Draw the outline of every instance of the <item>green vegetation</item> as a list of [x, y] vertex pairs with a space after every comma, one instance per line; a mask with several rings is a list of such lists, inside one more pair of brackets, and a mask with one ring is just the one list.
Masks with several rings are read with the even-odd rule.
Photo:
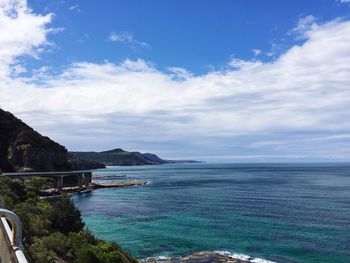
[[150, 153], [143, 154], [139, 152], [129, 152], [118, 148], [118, 149], [100, 152], [69, 152], [69, 159], [80, 159], [94, 161], [106, 164], [107, 165], [143, 165], [162, 164], [167, 162], [161, 159], [157, 156], [153, 154], [148, 154]]
[[113, 263], [111, 262], [131, 263], [138, 262], [133, 257], [122, 251], [120, 247], [114, 243], [109, 243], [95, 238], [91, 232], [85, 228], [79, 211], [68, 197], [64, 197], [50, 201], [46, 201], [39, 199], [38, 192], [44, 187], [48, 187], [53, 183], [51, 179], [39, 178], [33, 178], [26, 181], [19, 179], [11, 179], [0, 175], [0, 194], [5, 200], [6, 208], [15, 212], [21, 219], [23, 226], [23, 230], [25, 253], [29, 262], [44, 263], [58, 262], [62, 263], [66, 262], [83, 263]]
[[165, 160], [160, 158], [156, 155], [151, 153], [129, 152], [119, 148], [117, 149], [100, 152], [68, 152], [68, 157], [70, 161], [73, 168], [79, 167], [79, 163], [86, 167], [89, 167], [89, 161], [91, 164], [92, 169], [95, 161], [95, 167], [98, 163], [108, 165], [124, 166], [131, 165], [152, 165], [170, 163], [198, 163], [198, 161], [188, 160]]
[[0, 108], [0, 171], [8, 172], [15, 171], [28, 171], [32, 170], [41, 171], [54, 171], [69, 170], [70, 166], [68, 162], [67, 151], [65, 147], [53, 141], [49, 138], [41, 135], [19, 119], [9, 112], [4, 111]]

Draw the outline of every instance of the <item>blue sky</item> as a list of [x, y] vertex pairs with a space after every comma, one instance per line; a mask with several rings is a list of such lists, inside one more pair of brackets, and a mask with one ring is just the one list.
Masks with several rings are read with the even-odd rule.
[[[35, 12], [43, 14], [50, 12], [55, 14], [51, 27], [64, 28], [64, 32], [49, 37], [58, 46], [54, 51], [41, 56], [42, 60], [46, 59], [47, 63], [56, 67], [65, 66], [70, 63], [81, 60], [100, 63], [106, 60], [116, 62], [126, 59], [136, 59], [140, 58], [153, 63], [160, 69], [168, 67], [182, 67], [196, 74], [203, 74], [210, 70], [223, 68], [232, 56], [244, 59], [254, 59], [253, 49], [259, 49], [276, 56], [296, 42], [288, 33], [297, 23], [300, 18], [309, 15], [313, 15], [320, 21], [328, 21], [338, 17], [349, 17], [349, 7], [335, 0], [313, 1], [280, 1], [276, 0], [260, 1], [239, 1], [223, 0], [219, 2], [210, 0], [170, 1], [155, 0], [145, 1], [134, 0], [128, 1], [106, 1], [102, 3], [98, 1], [28, 1]], [[118, 34], [130, 34], [137, 41], [147, 43], [148, 47], [144, 47], [136, 43], [111, 42], [107, 40], [112, 31]], [[262, 54], [259, 59], [268, 60], [272, 58]], [[40, 63], [43, 61], [34, 61]]]
[[0, 39], [0, 107], [14, 113], [40, 132], [63, 144], [70, 150], [102, 150], [120, 147], [125, 149], [156, 153], [165, 158], [184, 158], [223, 162], [270, 161], [350, 161], [350, 153], [350, 75], [350, 0], [300, 1], [153, 1], [86, 1], [0, 0], [0, 25], [2, 32]]

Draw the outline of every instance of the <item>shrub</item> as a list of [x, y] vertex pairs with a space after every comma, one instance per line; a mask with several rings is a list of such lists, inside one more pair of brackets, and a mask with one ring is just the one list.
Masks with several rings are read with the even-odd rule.
[[55, 181], [53, 178], [39, 177], [33, 177], [26, 181], [27, 193], [29, 197], [34, 197], [39, 195], [41, 190], [44, 189], [55, 187], [56, 182]]
[[81, 218], [81, 214], [72, 201], [68, 197], [64, 197], [48, 202], [40, 199], [38, 195], [40, 188], [48, 185], [49, 181], [41, 180], [44, 178], [33, 178], [32, 180], [24, 181], [20, 179], [11, 179], [6, 177], [0, 176], [0, 195], [3, 196], [6, 203], [6, 207], [14, 211], [20, 217], [23, 227], [25, 253], [27, 258], [30, 263], [64, 263], [68, 262], [83, 263], [133, 263], [137, 262], [133, 257], [122, 251], [118, 245], [114, 243], [110, 243], [96, 239], [90, 231], [83, 228], [84, 224]]
[[84, 224], [81, 218], [81, 214], [79, 210], [75, 207], [73, 202], [66, 196], [65, 196], [52, 203], [53, 208], [50, 216], [52, 223], [52, 229], [56, 230], [66, 234], [70, 232], [78, 232], [82, 230], [84, 226]]

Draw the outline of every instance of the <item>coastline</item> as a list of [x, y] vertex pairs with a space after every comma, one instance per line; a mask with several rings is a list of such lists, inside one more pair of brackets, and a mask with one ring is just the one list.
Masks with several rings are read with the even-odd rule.
[[[216, 164], [184, 165], [180, 164], [175, 166], [131, 167], [112, 167], [99, 173], [115, 172], [128, 174], [129, 180], [137, 179], [150, 181], [151, 185], [138, 189], [127, 189], [97, 191], [86, 196], [74, 198], [76, 205], [82, 212], [84, 220], [89, 228], [101, 239], [120, 243], [125, 250], [131, 253], [144, 263], [167, 263], [182, 262], [189, 263], [188, 258], [194, 258], [193, 253], [203, 251], [227, 250], [233, 254], [228, 256], [218, 256], [219, 262], [232, 262], [232, 258], [239, 262], [290, 262], [348, 262], [349, 254], [336, 244], [344, 244], [348, 237], [348, 228], [343, 220], [347, 218], [348, 212], [338, 200], [344, 197], [343, 192], [339, 190], [339, 183], [336, 179], [341, 177], [347, 191], [350, 183], [348, 175], [349, 165], [279, 164]], [[208, 262], [208, 257], [201, 256], [191, 262]], [[325, 184], [332, 195], [328, 199], [324, 199]], [[313, 214], [322, 211], [323, 218], [315, 218]], [[237, 257], [239, 252], [251, 257]], [[308, 185], [300, 179], [308, 179]], [[310, 185], [314, 190], [309, 192]], [[310, 219], [314, 225], [310, 227]]]
[[148, 181], [144, 181], [134, 180], [135, 181], [115, 182], [111, 182], [101, 183], [103, 182], [95, 183], [91, 183], [89, 187], [86, 187], [80, 188], [76, 186], [74, 187], [64, 187], [60, 193], [56, 189], [52, 188], [44, 190], [41, 193], [41, 199], [48, 199], [57, 198], [61, 197], [65, 195], [69, 196], [83, 194], [88, 193], [94, 190], [104, 188], [121, 188], [128, 187], [143, 186], [148, 184], [149, 182]]
[[236, 253], [232, 253], [228, 251], [203, 251], [197, 252], [186, 256], [170, 257], [162, 256], [154, 257], [150, 257], [142, 259], [138, 259], [140, 263], [194, 263], [198, 262], [203, 263], [211, 263], [215, 262], [222, 263], [274, 263], [276, 262], [265, 259], [259, 258], [255, 258], [248, 255]]

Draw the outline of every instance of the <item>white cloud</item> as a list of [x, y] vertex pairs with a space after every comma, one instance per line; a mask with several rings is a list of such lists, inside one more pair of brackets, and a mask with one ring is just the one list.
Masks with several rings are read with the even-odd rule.
[[316, 17], [312, 16], [313, 15], [310, 15], [300, 18], [295, 28], [293, 28], [290, 32], [295, 34], [299, 37], [304, 38], [308, 38], [307, 33], [311, 32], [317, 28], [317, 26], [318, 26]]
[[27, 6], [25, 0], [0, 0], [0, 76], [0, 80], [5, 77], [6, 81], [1, 81], [3, 86], [8, 81], [7, 76], [11, 75], [16, 76], [27, 71], [22, 65], [19, 65], [17, 60], [22, 56], [29, 56], [36, 57], [44, 50], [43, 47], [51, 45], [46, 38], [51, 29], [47, 29], [46, 26], [52, 19], [52, 14], [42, 15], [34, 14]]
[[337, 0], [341, 3], [350, 3], [350, 0]]
[[[239, 148], [231, 156], [244, 155], [243, 151], [253, 151], [245, 156], [259, 156], [264, 155], [259, 149], [269, 146], [271, 156], [302, 156], [315, 154], [336, 157], [338, 153], [341, 158], [350, 157], [349, 139], [343, 138], [345, 146], [329, 140], [323, 146], [319, 140], [317, 145], [301, 138], [316, 133], [326, 137], [350, 133], [350, 57], [350, 22], [337, 20], [317, 25], [314, 19], [309, 18], [295, 27], [305, 36], [305, 43], [293, 46], [272, 62], [250, 61], [232, 59], [225, 69], [197, 76], [183, 68], [169, 67], [170, 73], [159, 69], [151, 63], [143, 60], [126, 60], [119, 64], [108, 62], [98, 64], [81, 61], [70, 65], [59, 75], [51, 75], [45, 67], [37, 70], [32, 78], [18, 77], [9, 73], [0, 76], [1, 107], [13, 112], [44, 133], [74, 149], [100, 149], [126, 145], [133, 149], [163, 145], [170, 149], [172, 144], [179, 151], [180, 146], [189, 155], [195, 156], [194, 149], [211, 149], [218, 147], [217, 151], [233, 152], [232, 148]], [[52, 17], [36, 15], [29, 11], [23, 1], [23, 6], [14, 8], [20, 15], [12, 17], [13, 12], [1, 11], [0, 21], [7, 21], [0, 36], [0, 58], [10, 58], [2, 65], [9, 66], [19, 56], [33, 54], [41, 46], [46, 44], [48, 31], [45, 27]], [[23, 37], [10, 33], [17, 27], [25, 26], [35, 37]], [[133, 38], [127, 35], [111, 34], [111, 41], [132, 42]], [[304, 142], [294, 146], [289, 137], [295, 134]], [[33, 23], [22, 25], [23, 16]], [[14, 49], [3, 43], [13, 43]], [[285, 146], [281, 145], [280, 140], [286, 142]], [[18, 67], [20, 73], [24, 68]], [[282, 137], [275, 141], [276, 136]]]
[[134, 46], [139, 46], [145, 48], [150, 48], [150, 45], [144, 42], [136, 40], [133, 36], [132, 34], [126, 32], [120, 33], [111, 32], [108, 38], [110, 41], [115, 42], [119, 42]]
[[262, 50], [258, 49], [254, 49], [250, 50], [254, 53], [254, 56], [260, 56], [258, 55], [262, 54]]
[[80, 5], [73, 5], [69, 7], [68, 10], [72, 11], [76, 11], [78, 13], [82, 12], [81, 11], [80, 7], [78, 6]]
[[44, 16], [35, 14], [33, 14], [26, 4], [25, 0], [16, 1], [14, 0], [0, 0], [0, 29], [1, 33], [0, 38], [0, 58], [2, 62], [9, 63], [13, 62], [13, 59], [23, 55], [29, 55], [34, 56], [38, 51], [38, 47], [48, 44], [46, 37], [49, 30], [45, 26], [51, 21], [52, 15], [50, 14]]
[[179, 80], [184, 80], [189, 79], [194, 76], [193, 75], [193, 74], [187, 70], [183, 68], [175, 67], [170, 67], [166, 68], [172, 73], [173, 78]]

